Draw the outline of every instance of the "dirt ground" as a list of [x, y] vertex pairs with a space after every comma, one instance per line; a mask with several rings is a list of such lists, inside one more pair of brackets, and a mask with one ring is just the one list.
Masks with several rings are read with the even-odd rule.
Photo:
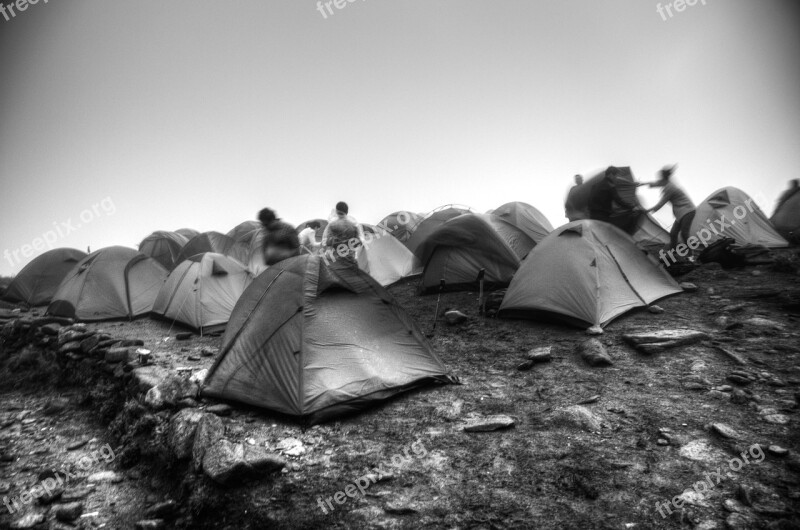
[[[269, 447], [286, 455], [288, 466], [278, 475], [234, 488], [220, 489], [203, 477], [179, 480], [167, 469], [146, 461], [98, 463], [97, 470], [116, 470], [121, 476], [90, 491], [84, 512], [98, 512], [78, 522], [86, 528], [131, 528], [149, 506], [169, 498], [178, 502], [181, 515], [173, 527], [202, 528], [704, 528], [800, 528], [800, 441], [797, 410], [800, 393], [800, 275], [763, 266], [729, 271], [706, 265], [678, 279], [695, 283], [699, 289], [660, 301], [661, 314], [635, 310], [610, 324], [599, 338], [613, 359], [613, 366], [589, 367], [575, 348], [589, 338], [582, 329], [530, 321], [477, 317], [476, 293], [443, 293], [440, 308], [458, 308], [471, 318], [456, 327], [438, 323], [431, 343], [461, 384], [422, 388], [347, 419], [309, 428], [257, 409], [235, 406], [232, 414], [223, 418], [228, 439]], [[95, 388], [29, 388], [3, 389], [0, 440], [0, 460], [0, 495], [14, 495], [34, 483], [41, 470], [72, 458], [65, 447], [82, 438], [93, 440], [84, 450], [107, 443], [123, 452], [125, 442], [98, 400], [86, 399]], [[164, 322], [143, 319], [132, 322], [91, 324], [121, 337], [143, 339], [160, 366], [197, 369], [210, 366], [221, 338], [195, 336], [186, 342], [173, 340], [179, 329]], [[666, 329], [692, 329], [707, 332], [710, 340], [649, 355], [641, 354], [621, 340], [624, 334]], [[437, 296], [416, 296], [417, 281], [411, 278], [388, 289], [428, 333], [431, 329]], [[491, 432], [464, 432], [464, 426], [474, 419], [497, 414], [512, 416], [515, 426]], [[528, 351], [550, 346], [553, 360], [520, 371]], [[56, 416], [44, 416], [44, 405], [58, 393], [70, 404]], [[714, 346], [712, 342], [746, 361], [741, 366]], [[0, 529], [17, 520], [3, 511]], [[749, 373], [746, 381], [728, 377], [736, 371]], [[710, 428], [711, 424], [725, 424], [730, 430]], [[201, 409], [213, 403], [201, 399]]]

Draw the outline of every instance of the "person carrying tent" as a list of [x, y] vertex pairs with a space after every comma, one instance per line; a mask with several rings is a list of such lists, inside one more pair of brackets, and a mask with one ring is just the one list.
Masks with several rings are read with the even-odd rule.
[[671, 178], [677, 166], [676, 164], [670, 167], [665, 167], [659, 171], [660, 179], [649, 184], [650, 187], [661, 187], [661, 200], [654, 206], [646, 211], [651, 212], [656, 212], [668, 202], [672, 204], [675, 221], [670, 232], [670, 244], [674, 249], [678, 242], [678, 235], [682, 236], [683, 240], [687, 241], [689, 237], [690, 228], [694, 219], [696, 211], [696, 207], [684, 190], [679, 187], [672, 182]]
[[298, 236], [296, 230], [293, 226], [277, 217], [274, 211], [268, 208], [264, 208], [258, 213], [258, 218], [265, 230], [265, 236], [263, 242], [263, 250], [266, 265], [272, 265], [290, 257], [298, 255], [300, 247]]
[[[601, 179], [593, 186], [591, 195], [588, 204], [589, 218], [614, 224], [625, 231], [630, 232], [633, 226], [621, 226], [619, 219], [614, 219], [615, 205], [629, 211], [636, 212], [641, 211], [640, 206], [634, 201], [627, 199], [619, 192], [616, 181], [617, 177], [618, 168], [610, 167], [607, 172], [606, 177]], [[626, 224], [635, 223], [637, 216], [631, 216], [631, 221], [624, 223]]]
[[789, 181], [789, 188], [782, 193], [779, 198], [776, 205], [775, 211], [778, 211], [785, 202], [789, 199], [796, 193], [800, 191], [800, 179], [793, 179]]
[[364, 234], [363, 229], [352, 216], [348, 215], [349, 209], [347, 203], [339, 201], [329, 217], [329, 222], [323, 233], [322, 239], [323, 255], [326, 259], [331, 258], [335, 260], [341, 257], [356, 264], [356, 253], [358, 248], [364, 240]]
[[318, 221], [313, 220], [308, 222], [306, 227], [298, 234], [299, 244], [303, 253], [315, 254], [322, 244], [316, 241], [316, 232], [321, 226]]

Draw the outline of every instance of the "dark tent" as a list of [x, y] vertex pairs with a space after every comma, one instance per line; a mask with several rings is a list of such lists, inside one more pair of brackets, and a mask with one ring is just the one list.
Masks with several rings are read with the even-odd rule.
[[419, 246], [426, 240], [428, 236], [446, 221], [459, 215], [470, 212], [469, 208], [463, 208], [451, 206], [445, 206], [435, 210], [418, 223], [413, 233], [405, 243], [408, 249], [420, 257], [417, 251]]
[[775, 211], [770, 220], [777, 231], [788, 240], [796, 242], [800, 242], [800, 189], [796, 188], [784, 193], [780, 199]]
[[215, 231], [209, 231], [198, 235], [193, 238], [184, 246], [176, 259], [176, 265], [197, 254], [202, 254], [208, 252], [222, 254], [234, 258], [244, 264], [248, 264], [249, 260], [250, 250], [248, 245], [244, 243], [235, 241], [233, 238]]
[[151, 257], [157, 261], [168, 270], [172, 270], [177, 263], [176, 260], [182, 248], [189, 241], [186, 237], [176, 232], [160, 231], [156, 231], [143, 239], [139, 245], [139, 251], [146, 255]]
[[66, 248], [56, 248], [48, 251], [36, 257], [19, 272], [7, 288], [4, 299], [11, 302], [23, 302], [31, 306], [43, 305], [49, 303], [61, 282], [78, 262], [88, 255], [83, 251]]
[[318, 256], [300, 255], [277, 263], [258, 276], [241, 296], [230, 317], [220, 352], [205, 381], [202, 394], [209, 397], [238, 401], [318, 423], [361, 408], [427, 382], [453, 382], [444, 366], [414, 322], [386, 291], [371, 276], [342, 259], [327, 265]]

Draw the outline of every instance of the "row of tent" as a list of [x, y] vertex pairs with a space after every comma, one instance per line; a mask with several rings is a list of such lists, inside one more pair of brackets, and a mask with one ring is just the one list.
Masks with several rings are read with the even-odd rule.
[[[358, 264], [384, 286], [422, 271], [421, 292], [435, 292], [444, 279], [447, 289], [474, 289], [480, 270], [488, 287], [510, 287], [500, 315], [557, 313], [569, 320], [605, 325], [615, 311], [591, 308], [609, 301], [589, 280], [597, 275], [597, 260], [579, 260], [584, 245], [597, 246], [597, 241], [613, 241], [605, 244], [619, 270], [625, 255], [646, 256], [637, 250], [661, 249], [670, 237], [649, 215], [619, 209], [615, 214], [619, 226], [628, 227], [627, 244], [600, 223], [563, 227], [554, 232], [548, 220], [531, 205], [514, 201], [482, 215], [459, 206], [443, 207], [426, 216], [396, 211], [376, 226], [365, 225], [365, 244], [359, 249]], [[257, 221], [245, 221], [226, 234], [215, 232], [193, 233], [188, 230], [155, 232], [141, 241], [140, 252], [122, 247], [105, 248], [89, 255], [73, 249], [58, 249], [39, 256], [16, 276], [4, 298], [38, 306], [52, 301], [48, 312], [89, 320], [132, 318], [150, 312], [199, 330], [223, 328], [240, 294], [266, 266], [257, 264], [263, 233]], [[717, 191], [699, 206], [693, 231], [714, 224], [714, 218], [742, 219], [724, 233], [744, 246], [779, 247], [787, 244], [757, 207], [742, 217], [736, 209], [754, 205], [747, 195], [733, 187]], [[591, 197], [591, 187], [600, 179], [614, 177], [618, 188], [635, 199], [635, 187], [628, 167], [589, 178], [578, 190], [587, 202]], [[652, 268], [646, 276], [644, 266], [636, 265], [640, 272], [620, 271], [624, 277], [648, 277], [651, 285], [665, 285], [665, 275], [650, 256]], [[558, 280], [573, 265], [580, 267], [567, 275], [572, 281]], [[615, 285], [605, 272], [598, 285]], [[572, 294], [555, 295], [561, 285], [568, 286]], [[570, 308], [561, 308], [559, 300], [570, 300]], [[633, 302], [616, 303], [617, 308], [629, 307]], [[638, 297], [641, 306], [651, 297]]]

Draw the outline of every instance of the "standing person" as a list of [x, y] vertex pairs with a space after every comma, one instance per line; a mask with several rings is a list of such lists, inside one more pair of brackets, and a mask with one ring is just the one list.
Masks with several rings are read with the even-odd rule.
[[316, 239], [316, 232], [321, 226], [318, 221], [312, 220], [307, 223], [307, 225], [298, 235], [301, 252], [313, 254], [317, 252], [321, 245]]
[[679, 234], [683, 239], [685, 243], [689, 237], [689, 233], [696, 211], [696, 207], [684, 190], [679, 187], [672, 182], [671, 178], [675, 171], [677, 164], [670, 167], [665, 166], [659, 173], [660, 177], [657, 181], [650, 183], [650, 187], [661, 187], [661, 200], [653, 207], [648, 210], [648, 212], [656, 212], [668, 202], [672, 204], [673, 213], [675, 221], [670, 232], [670, 244], [673, 248], [677, 246]]
[[363, 229], [352, 216], [349, 215], [349, 208], [346, 202], [339, 201], [329, 217], [329, 223], [324, 230], [321, 244], [324, 250], [323, 253], [330, 254], [334, 260], [336, 257], [345, 258], [356, 264], [356, 254], [357, 250], [364, 238]]
[[575, 184], [569, 191], [565, 203], [565, 217], [571, 221], [590, 218], [588, 210], [580, 206], [578, 203], [577, 191], [584, 182], [583, 176], [577, 173], [574, 177]]
[[272, 265], [287, 258], [295, 256], [299, 254], [299, 242], [296, 230], [293, 226], [276, 217], [276, 213], [272, 210], [268, 208], [264, 208], [258, 213], [258, 218], [265, 230], [265, 235], [263, 243], [263, 249], [266, 266]]

